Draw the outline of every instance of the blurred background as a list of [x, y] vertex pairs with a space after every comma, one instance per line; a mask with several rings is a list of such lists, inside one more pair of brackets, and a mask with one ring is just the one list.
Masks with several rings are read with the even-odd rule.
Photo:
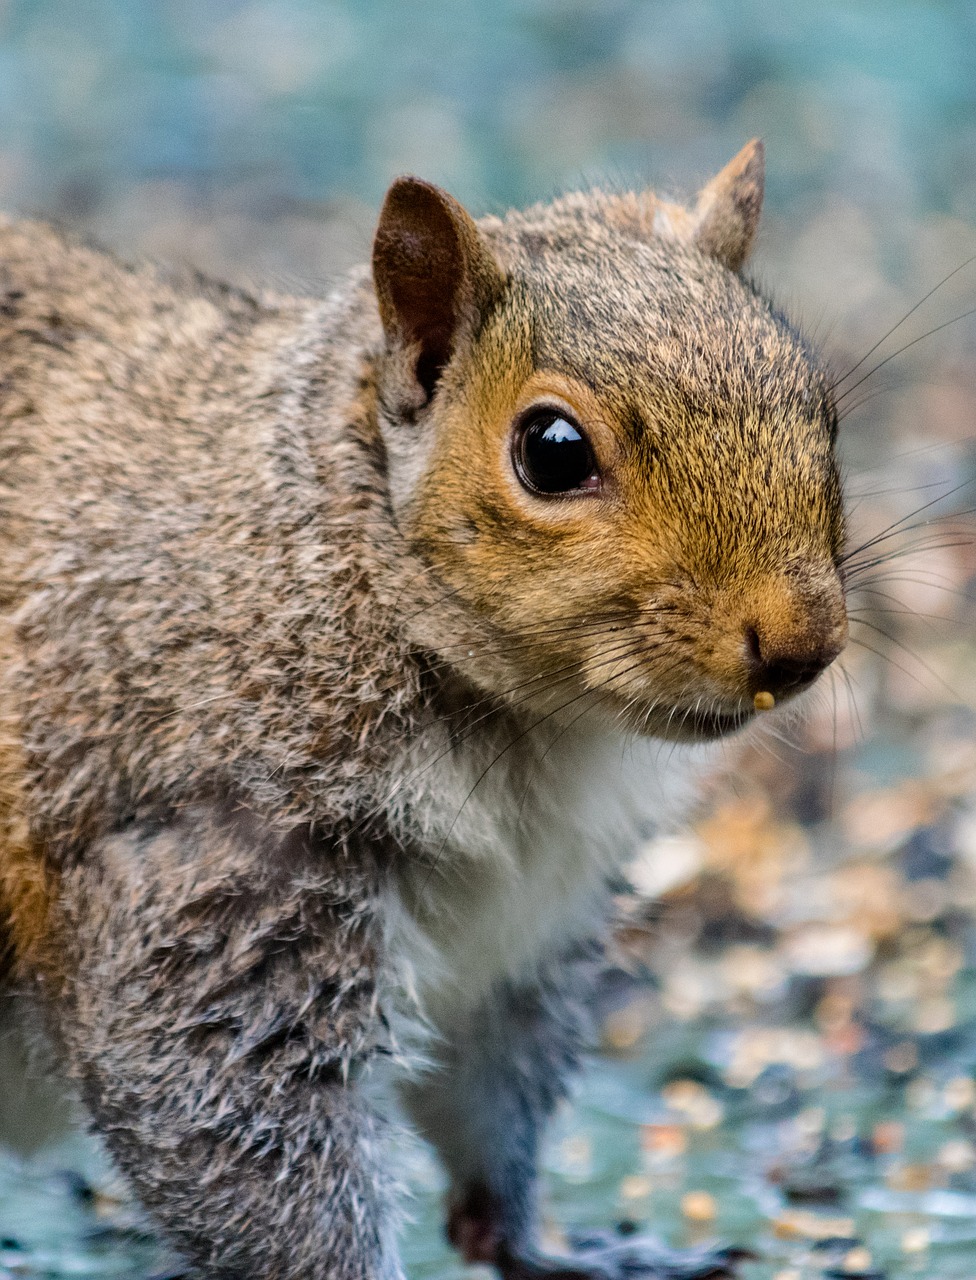
[[[647, 848], [632, 873], [649, 901], [629, 903], [604, 987], [602, 1048], [576, 1101], [559, 1116], [546, 1154], [548, 1231], [558, 1240], [573, 1225], [646, 1223], [674, 1245], [716, 1237], [750, 1244], [762, 1255], [749, 1276], [793, 1280], [833, 1276], [969, 1278], [976, 1274], [976, 561], [973, 542], [976, 495], [976, 250], [976, 5], [962, 0], [666, 0], [0, 0], [0, 208], [58, 218], [120, 251], [189, 262], [240, 282], [317, 292], [368, 251], [375, 210], [391, 177], [410, 171], [445, 185], [475, 213], [496, 212], [593, 182], [691, 192], [757, 133], [768, 145], [768, 207], [753, 271], [821, 344], [838, 378], [852, 527], [853, 565], [854, 642], [801, 714], [732, 746], [694, 830]], [[85, 1138], [60, 1136], [15, 1088], [9, 1066], [0, 1101], [20, 1146], [0, 1151], [0, 1276], [144, 1275], [165, 1263]], [[404, 1245], [411, 1277], [458, 1277], [463, 1272], [440, 1241], [438, 1171], [418, 1143], [392, 1153], [417, 1192]]]

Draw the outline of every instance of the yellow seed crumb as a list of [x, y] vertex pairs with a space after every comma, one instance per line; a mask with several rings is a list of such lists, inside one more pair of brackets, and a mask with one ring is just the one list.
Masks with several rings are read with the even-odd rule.
[[870, 1270], [873, 1264], [872, 1256], [868, 1249], [863, 1246], [858, 1246], [848, 1251], [843, 1260], [843, 1270], [848, 1273], [854, 1275], [865, 1272]]
[[590, 1177], [592, 1157], [592, 1145], [586, 1136], [571, 1136], [564, 1139], [560, 1148], [560, 1153], [562, 1160], [564, 1175], [574, 1180], [585, 1179]]
[[918, 1047], [912, 1041], [903, 1041], [897, 1043], [885, 1051], [882, 1057], [883, 1064], [886, 1069], [896, 1074], [906, 1074], [910, 1072], [919, 1064]]
[[754, 699], [754, 706], [757, 711], [767, 711], [772, 710], [775, 706], [775, 698], [773, 694], [767, 691], [760, 691], [755, 694]]
[[930, 1233], [927, 1227], [915, 1227], [905, 1231], [901, 1240], [901, 1247], [903, 1252], [911, 1254], [924, 1252], [928, 1249], [930, 1242]]
[[961, 1174], [971, 1170], [976, 1164], [976, 1148], [970, 1140], [963, 1138], [951, 1139], [943, 1144], [938, 1153], [938, 1163], [952, 1173]]
[[944, 1087], [943, 1094], [946, 1104], [955, 1112], [971, 1109], [976, 1103], [976, 1083], [969, 1077], [953, 1077]]
[[687, 1136], [683, 1127], [677, 1124], [656, 1123], [643, 1125], [641, 1129], [641, 1144], [643, 1152], [654, 1165], [664, 1163], [683, 1155], [687, 1147]]
[[644, 1199], [650, 1196], [653, 1191], [653, 1183], [646, 1175], [626, 1175], [622, 1180], [620, 1186], [620, 1196], [625, 1201], [632, 1201]]
[[620, 1009], [612, 1011], [605, 1020], [602, 1029], [602, 1041], [607, 1048], [620, 1051], [633, 1048], [647, 1031], [651, 1020], [652, 1010], [648, 1005], [635, 1001]]
[[888, 1171], [885, 1178], [887, 1185], [892, 1189], [898, 1191], [919, 1192], [931, 1190], [936, 1179], [936, 1171], [933, 1165], [918, 1162], [898, 1165]]
[[662, 1088], [662, 1095], [669, 1108], [680, 1113], [694, 1129], [705, 1130], [715, 1127], [723, 1119], [723, 1108], [721, 1103], [709, 1093], [705, 1087], [696, 1081], [688, 1080], [676, 1080]]
[[875, 1125], [872, 1134], [872, 1144], [875, 1154], [891, 1154], [901, 1151], [904, 1146], [905, 1133], [903, 1124], [897, 1121], [882, 1121]]
[[774, 1235], [781, 1239], [799, 1239], [818, 1240], [833, 1237], [851, 1237], [854, 1233], [854, 1220], [849, 1218], [831, 1218], [823, 1217], [806, 1210], [784, 1210], [772, 1223]]
[[715, 1219], [717, 1215], [717, 1206], [714, 1197], [706, 1191], [699, 1190], [686, 1193], [681, 1199], [681, 1211], [684, 1217], [690, 1221], [697, 1222], [709, 1222]]

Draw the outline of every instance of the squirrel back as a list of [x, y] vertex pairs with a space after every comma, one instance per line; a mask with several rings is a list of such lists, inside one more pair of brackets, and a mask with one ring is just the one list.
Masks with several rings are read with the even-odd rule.
[[[365, 581], [374, 541], [362, 534], [382, 517], [381, 445], [369, 421], [374, 399], [349, 322], [350, 302], [342, 297], [315, 304], [256, 299], [198, 278], [169, 278], [150, 268], [133, 269], [38, 224], [8, 224], [0, 229], [4, 312], [0, 324], [4, 392], [0, 407], [5, 486], [0, 511], [0, 588], [9, 619], [16, 616], [20, 661], [2, 683], [21, 684], [23, 737], [38, 766], [30, 787], [48, 832], [59, 840], [82, 843], [126, 812], [165, 811], [192, 792], [236, 785], [259, 805], [263, 778], [270, 778], [267, 807], [289, 823], [319, 808], [296, 778], [371, 747], [373, 726], [410, 698], [409, 680], [390, 658], [402, 642], [385, 634]], [[337, 785], [330, 795], [330, 815], [339, 816], [346, 804]]]

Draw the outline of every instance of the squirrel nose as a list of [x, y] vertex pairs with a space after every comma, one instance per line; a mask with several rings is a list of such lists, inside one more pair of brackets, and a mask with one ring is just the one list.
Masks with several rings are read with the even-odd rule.
[[760, 629], [752, 625], [745, 627], [745, 645], [749, 684], [752, 692], [766, 691], [777, 696], [798, 692], [811, 684], [838, 655], [844, 647], [844, 640], [833, 630], [826, 632], [814, 631], [804, 635], [797, 635], [784, 642], [783, 638], [764, 637]]

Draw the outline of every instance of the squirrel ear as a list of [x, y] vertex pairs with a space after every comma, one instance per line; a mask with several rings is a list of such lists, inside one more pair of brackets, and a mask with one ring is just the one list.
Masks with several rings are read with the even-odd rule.
[[718, 260], [733, 271], [738, 271], [748, 256], [758, 227], [764, 191], [764, 146], [759, 138], [749, 142], [701, 191], [691, 212], [693, 241], [702, 252]]
[[502, 274], [472, 218], [455, 199], [433, 184], [408, 176], [395, 180], [386, 194], [373, 244], [372, 269], [380, 315], [390, 350], [403, 356], [414, 386], [408, 398], [417, 409], [430, 400], [439, 378], [454, 349], [460, 331], [474, 327], [480, 311], [501, 291]]

